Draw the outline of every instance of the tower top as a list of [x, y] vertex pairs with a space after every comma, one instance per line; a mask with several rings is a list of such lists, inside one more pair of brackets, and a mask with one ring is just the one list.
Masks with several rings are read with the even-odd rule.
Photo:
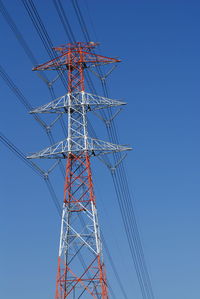
[[57, 47], [53, 47], [53, 49], [59, 52], [64, 52], [70, 50], [76, 51], [85, 50], [87, 51], [93, 49], [100, 44], [98, 43], [97, 43], [90, 41], [92, 42], [81, 42], [69, 43], [61, 45]]
[[85, 68], [94, 67], [98, 65], [102, 65], [107, 64], [120, 62], [120, 60], [115, 58], [111, 58], [96, 54], [91, 52], [91, 49], [95, 48], [98, 44], [99, 43], [91, 42], [86, 43], [82, 42], [78, 42], [71, 44], [72, 43], [62, 45], [57, 47], [52, 48], [61, 54], [57, 57], [43, 64], [37, 66], [33, 68], [33, 71], [52, 70], [66, 70], [67, 67], [68, 71], [71, 66], [80, 68], [84, 69]]

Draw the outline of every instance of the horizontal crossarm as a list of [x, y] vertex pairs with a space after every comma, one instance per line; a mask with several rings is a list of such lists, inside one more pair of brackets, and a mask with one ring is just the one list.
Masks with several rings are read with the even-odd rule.
[[111, 99], [104, 97], [99, 96], [84, 92], [77, 92], [75, 93], [68, 93], [63, 96], [56, 99], [46, 104], [31, 111], [29, 112], [32, 113], [64, 113], [68, 112], [68, 108], [70, 107], [74, 107], [75, 109], [79, 106], [84, 105], [86, 106], [86, 110], [89, 111], [97, 110], [110, 107], [114, 107], [124, 105], [127, 103], [120, 101]]
[[[101, 140], [88, 137], [86, 141], [86, 143], [83, 137], [76, 137], [72, 138], [68, 138], [55, 144], [55, 145], [49, 147], [39, 152], [33, 154], [27, 157], [27, 158], [31, 159], [36, 158], [57, 158], [59, 159], [66, 158], [69, 152], [77, 155], [81, 155], [81, 153], [85, 152], [89, 152], [91, 156], [92, 155], [96, 156], [113, 152], [118, 152], [131, 150], [131, 148], [127, 146], [118, 145], [114, 144], [104, 141]], [[70, 145], [70, 150], [69, 147], [69, 143]]]
[[66, 70], [66, 66], [68, 69], [71, 65], [71, 54], [72, 52], [75, 56], [76, 55], [81, 53], [81, 59], [76, 59], [78, 60], [73, 62], [78, 64], [82, 63], [85, 69], [86, 68], [90, 67], [94, 67], [98, 65], [103, 65], [107, 64], [120, 62], [120, 60], [115, 58], [111, 58], [89, 52], [88, 52], [81, 50], [74, 50], [74, 49], [65, 52], [61, 55], [43, 64], [37, 66], [33, 68], [33, 71], [52, 70], [60, 69], [61, 70]]

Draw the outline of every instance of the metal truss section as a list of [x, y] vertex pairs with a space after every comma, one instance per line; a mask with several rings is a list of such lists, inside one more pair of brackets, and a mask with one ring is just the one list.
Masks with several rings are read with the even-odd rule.
[[[95, 43], [93, 43], [91, 45], [80, 42], [76, 43], [77, 47], [72, 47], [68, 44], [54, 49], [62, 54], [56, 58], [34, 68], [33, 67], [34, 72], [36, 69], [37, 71], [42, 70], [54, 70], [58, 69], [66, 71], [66, 65], [68, 69], [69, 68], [70, 68], [73, 61], [73, 65], [78, 64], [83, 68], [94, 67], [98, 65], [103, 65], [107, 64], [120, 62], [120, 60], [115, 58], [111, 58], [100, 55], [95, 54], [90, 51], [91, 48], [93, 48]], [[76, 57], [80, 58], [79, 62]]]
[[54, 49], [61, 54], [54, 59], [36, 67], [32, 70], [60, 70], [67, 71], [68, 79], [68, 93], [57, 99], [30, 112], [31, 113], [67, 113], [67, 119], [68, 131], [67, 138], [37, 153], [34, 153], [26, 158], [37, 158], [66, 159], [66, 174], [64, 188], [64, 197], [57, 271], [55, 299], [72, 299], [77, 298], [92, 299], [109, 299], [105, 267], [103, 259], [101, 238], [98, 221], [96, 201], [93, 185], [90, 161], [90, 157], [115, 152], [131, 150], [129, 146], [123, 146], [92, 138], [88, 136], [88, 127], [87, 112], [110, 107], [115, 107], [126, 103], [110, 99], [85, 92], [85, 87], [84, 70], [94, 66], [120, 62], [120, 60], [99, 55], [90, 52], [97, 44], [93, 42], [86, 43], [76, 42], [78, 43], [63, 45]]
[[91, 154], [89, 155], [98, 156], [103, 154], [107, 154], [113, 152], [119, 152], [131, 150], [132, 148], [125, 146], [113, 144], [105, 141], [88, 137], [86, 138], [82, 136], [78, 137], [68, 138], [55, 144], [55, 145], [49, 147], [37, 153], [35, 153], [27, 157], [27, 158], [31, 159], [38, 158], [56, 158], [60, 159], [64, 158], [65, 159], [68, 153], [73, 153], [77, 155], [79, 155], [84, 152], [88, 152]]
[[[99, 230], [97, 218], [97, 213], [96, 208], [93, 203], [90, 204], [85, 195], [82, 201], [78, 201], [75, 197], [69, 200], [67, 205], [64, 203], [63, 210], [60, 242], [59, 255], [60, 256], [66, 253], [66, 251], [70, 251], [72, 253], [69, 255], [73, 255], [72, 252], [75, 253], [78, 245], [84, 246], [88, 248], [94, 255], [99, 255], [102, 249], [99, 234]], [[83, 211], [84, 213], [81, 218], [79, 217], [80, 211]], [[80, 189], [84, 187], [83, 185], [79, 184]], [[71, 215], [71, 219], [69, 219], [69, 214]], [[89, 189], [85, 192], [85, 193], [89, 192]], [[70, 202], [70, 208], [68, 207]], [[97, 235], [97, 240], [95, 239]]]
[[[68, 298], [70, 299], [83, 297], [85, 299], [91, 298], [102, 299], [107, 299], [106, 292], [107, 287], [103, 259], [100, 232], [98, 221], [96, 203], [93, 186], [90, 163], [90, 159], [87, 152], [81, 156], [70, 154], [67, 161], [66, 170], [66, 182], [64, 188], [64, 199], [59, 250], [56, 298]], [[79, 258], [81, 253], [88, 267], [85, 267]]]
[[68, 93], [48, 103], [29, 112], [32, 113], [64, 113], [68, 112], [69, 108], [73, 108], [76, 109], [79, 107], [84, 105], [85, 107], [86, 112], [89, 111], [97, 110], [110, 107], [114, 107], [124, 105], [127, 103], [121, 101], [109, 99], [109, 98], [99, 96], [84, 92], [77, 92], [75, 93]]

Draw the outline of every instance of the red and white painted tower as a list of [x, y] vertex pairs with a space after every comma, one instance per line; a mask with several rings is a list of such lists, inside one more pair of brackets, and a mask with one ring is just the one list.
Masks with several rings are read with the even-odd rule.
[[126, 103], [94, 95], [85, 92], [84, 83], [84, 69], [99, 65], [119, 62], [119, 60], [94, 54], [90, 51], [97, 45], [93, 42], [87, 43], [79, 43], [65, 45], [55, 48], [60, 54], [57, 58], [34, 68], [34, 70], [67, 70], [68, 74], [68, 90], [65, 95], [47, 104], [32, 111], [32, 113], [67, 113], [68, 117], [68, 135], [66, 139], [39, 152], [28, 157], [31, 158], [47, 158], [66, 159], [66, 175], [64, 187], [64, 197], [61, 228], [55, 299], [76, 298], [89, 298], [108, 299], [108, 291], [105, 267], [102, 252], [102, 245], [98, 220], [96, 202], [94, 191], [90, 160], [91, 156], [95, 156], [115, 151], [120, 151], [129, 150], [129, 148], [89, 137], [87, 125], [87, 112], [114, 106], [122, 105]]

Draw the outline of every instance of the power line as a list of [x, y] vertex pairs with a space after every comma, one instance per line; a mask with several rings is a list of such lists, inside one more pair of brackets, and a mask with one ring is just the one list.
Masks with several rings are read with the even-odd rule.
[[61, 23], [63, 26], [65, 32], [68, 38], [71, 43], [76, 41], [75, 35], [74, 34], [72, 30], [66, 14], [64, 10], [63, 6], [60, 0], [53, 0], [54, 5], [60, 19]]
[[[31, 0], [21, 0], [38, 34], [42, 42], [44, 47], [48, 54], [51, 59], [54, 59], [56, 56], [56, 54], [53, 48], [53, 44], [50, 37], [42, 20], [33, 1]], [[59, 76], [65, 88], [67, 89], [67, 84], [66, 79], [62, 72], [59, 70], [57, 70]]]
[[101, 231], [101, 233], [103, 245], [105, 249], [108, 259], [110, 263], [115, 276], [121, 290], [124, 298], [127, 299], [128, 299], [128, 298], [127, 294], [123, 285], [120, 277], [117, 270], [114, 262], [111, 255], [108, 247], [104, 237], [102, 233]]
[[[33, 65], [37, 65], [38, 63], [38, 62], [30, 47], [28, 45], [26, 41], [15, 23], [13, 19], [6, 8], [2, 1], [0, 0], [0, 11], [5, 20], [19, 43], [23, 49], [25, 53]], [[47, 83], [49, 83], [49, 81], [46, 75], [41, 72], [40, 71], [40, 76], [43, 80], [43, 82], [45, 82], [51, 90], [52, 93], [52, 89], [51, 86]]]
[[[27, 159], [24, 153], [20, 150], [1, 132], [0, 133], [0, 141], [10, 150], [20, 159], [28, 166], [37, 174], [44, 179], [44, 181], [48, 189], [53, 202], [58, 213], [59, 217], [61, 217], [62, 211], [61, 206], [52, 184], [47, 173], [38, 166], [33, 162], [31, 160]], [[82, 256], [78, 251], [77, 253], [79, 256], [79, 258], [84, 268], [86, 268], [83, 257]], [[116, 297], [113, 290], [111, 286], [109, 284], [109, 288], [113, 297], [113, 299], [117, 298]], [[108, 247], [107, 250], [108, 252]]]
[[[22, 93], [20, 89], [19, 89], [8, 75], [2, 66], [0, 64], [0, 75], [7, 85], [12, 91], [18, 99], [28, 112], [29, 112], [34, 109], [33, 108], [29, 101], [27, 99]], [[33, 115], [33, 116], [38, 123], [45, 129], [47, 128], [47, 124], [36, 114]]]
[[[78, 16], [79, 22], [82, 28], [83, 26], [84, 28], [84, 30], [83, 31], [85, 35], [86, 40], [88, 41], [90, 40], [89, 35], [86, 28], [85, 23], [84, 24], [83, 19], [81, 15], [80, 15], [81, 13], [78, 7], [77, 6], [77, 1], [73, 1], [73, 4], [77, 14], [79, 14]], [[138, 274], [138, 278], [140, 282], [141, 288], [142, 289], [143, 297], [145, 297], [143, 282], [140, 276], [141, 276], [139, 270], [137, 272]], [[107, 88], [105, 83], [104, 82], [106, 81], [102, 81], [102, 86], [104, 91], [104, 95], [105, 93], [107, 96]], [[131, 249], [133, 250], [133, 248], [131, 245]], [[123, 213], [122, 209], [121, 212]], [[137, 261], [136, 257], [135, 260]], [[137, 268], [137, 263], [136, 266]], [[99, 71], [100, 73], [100, 70]]]
[[[21, 46], [27, 56], [33, 65], [37, 65], [39, 63], [38, 62], [30, 47], [29, 46], [23, 36], [16, 24], [6, 8], [2, 1], [0, 0], [0, 11], [2, 14], [5, 20], [15, 36], [17, 40]], [[39, 72], [39, 76], [45, 84], [47, 87], [50, 93], [52, 99], [56, 98], [55, 97], [55, 94], [53, 86], [53, 82], [50, 82], [46, 75], [42, 72]], [[64, 130], [63, 121], [62, 115], [61, 118], [59, 120], [64, 133], [66, 136], [66, 130]]]
[[[31, 109], [29, 109], [30, 111]], [[24, 104], [24, 103], [23, 103]], [[29, 107], [30, 108], [30, 107]]]
[[17, 155], [19, 159], [20, 159], [35, 172], [42, 177], [44, 177], [45, 173], [42, 169], [33, 162], [27, 159], [25, 155], [7, 138], [5, 136], [1, 131], [0, 133], [0, 141], [7, 147], [15, 154]]
[[[51, 195], [55, 202], [55, 195], [56, 197], [54, 190], [52, 189], [52, 185], [49, 180], [50, 179], [46, 178], [45, 181], [49, 190], [49, 191]], [[24, 100], [24, 97], [21, 92], [20, 95], [19, 100], [20, 98], [20, 100], [27, 110], [32, 110], [32, 108], [30, 104], [29, 105], [28, 101], [21, 101], [22, 97]], [[47, 133], [49, 137], [51, 142], [53, 141], [53, 136], [49, 134], [51, 133], [48, 130]], [[58, 211], [59, 213], [60, 211], [60, 207], [56, 205], [56, 207]], [[12, 90], [16, 90], [17, 89], [15, 85], [15, 88], [12, 88]], [[5, 76], [3, 78], [5, 81]], [[8, 86], [11, 87], [11, 84]], [[112, 293], [114, 294], [113, 290]], [[10, 79], [9, 81], [11, 81]], [[13, 83], [12, 85], [14, 85]], [[34, 10], [35, 12], [35, 9]], [[30, 14], [30, 11], [29, 12]]]
[[[138, 279], [140, 285], [141, 291], [143, 298], [154, 298], [153, 289], [151, 283], [150, 277], [148, 272], [145, 260], [139, 232], [133, 207], [126, 175], [126, 172], [125, 172], [121, 153], [114, 153], [113, 156], [115, 164], [116, 162], [121, 161], [120, 165], [112, 175], [113, 180], [118, 199], [126, 234], [135, 266]], [[86, 41], [90, 41], [89, 31], [88, 33], [87, 27], [80, 9], [77, 0], [71, 0], [74, 8], [81, 28]], [[113, 143], [119, 144], [117, 131], [113, 120], [110, 124], [106, 126], [109, 137]], [[105, 80], [101, 80], [103, 91], [105, 96], [108, 97], [108, 91], [107, 86]], [[108, 109], [108, 115], [111, 120], [113, 116], [111, 109]], [[102, 72], [99, 66], [98, 72], [101, 79], [102, 77]]]
[[[0, 75], [7, 85], [15, 95], [20, 102], [25, 108], [27, 111], [28, 112], [29, 112], [34, 109], [33, 108], [28, 99], [26, 98], [22, 92], [16, 85], [11, 78], [6, 72], [2, 66], [0, 64]], [[38, 114], [32, 114], [32, 115], [36, 121], [40, 124], [47, 134], [48, 137], [51, 144], [54, 144], [55, 142], [55, 141], [49, 126], [44, 122]], [[59, 165], [61, 172], [64, 178], [65, 174], [63, 173], [65, 173], [64, 168], [62, 163], [59, 163]]]
[[50, 193], [51, 197], [59, 215], [61, 215], [61, 210], [58, 198], [57, 197], [52, 184], [47, 173], [43, 170], [36, 164], [30, 160], [27, 159], [24, 153], [13, 144], [1, 131], [0, 134], [0, 141], [22, 161], [29, 167], [37, 174], [42, 178], [43, 178]]

